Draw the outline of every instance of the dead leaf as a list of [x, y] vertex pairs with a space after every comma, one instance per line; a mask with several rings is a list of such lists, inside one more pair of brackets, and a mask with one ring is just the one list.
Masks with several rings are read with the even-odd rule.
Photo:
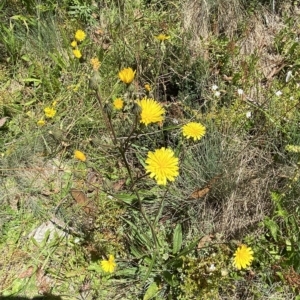
[[87, 178], [86, 180], [88, 191], [89, 192], [91, 192], [95, 190], [98, 190], [101, 185], [103, 181], [103, 180], [100, 175], [100, 174], [92, 170], [88, 170]]
[[113, 188], [114, 192], [120, 191], [123, 186], [124, 186], [125, 180], [126, 179], [123, 179], [119, 180], [113, 184]]
[[91, 212], [91, 208], [88, 203], [89, 201], [87, 197], [83, 191], [76, 189], [71, 189], [70, 191], [73, 198], [76, 202], [78, 204], [83, 207], [84, 211], [88, 214]]
[[95, 34], [102, 35], [104, 34], [104, 30], [100, 29], [102, 28], [98, 28], [95, 30]]
[[194, 191], [189, 197], [189, 199], [198, 199], [204, 197], [210, 190], [210, 188], [209, 187], [205, 187], [205, 188], [198, 190]]
[[21, 279], [23, 278], [27, 278], [32, 276], [34, 272], [34, 268], [32, 266], [30, 267], [26, 270], [21, 273], [21, 274], [17, 277]]
[[201, 249], [207, 246], [207, 244], [211, 242], [213, 237], [212, 235], [207, 235], [203, 237], [202, 237], [198, 244], [197, 249]]
[[233, 77], [231, 76], [223, 75], [223, 79], [226, 81], [232, 81], [233, 79]]
[[6, 122], [8, 118], [9, 117], [4, 117], [0, 119], [0, 128], [3, 127]]
[[212, 185], [222, 176], [221, 174], [212, 178], [207, 184], [207, 185], [200, 189], [195, 190], [188, 198], [189, 200], [202, 198], [203, 197], [209, 192], [212, 187]]
[[42, 294], [46, 294], [50, 292], [50, 285], [51, 281], [50, 277], [47, 276], [44, 271], [40, 267], [37, 271], [36, 276], [36, 282], [38, 289], [39, 293]]

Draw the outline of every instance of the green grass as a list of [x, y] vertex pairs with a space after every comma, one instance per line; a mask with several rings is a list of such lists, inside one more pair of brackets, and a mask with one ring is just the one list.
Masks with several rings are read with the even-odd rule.
[[[1, 1], [0, 28], [0, 171], [0, 249], [3, 254], [0, 260], [0, 295], [32, 296], [53, 294], [65, 299], [290, 299], [298, 297], [300, 264], [299, 249], [299, 119], [299, 47], [297, 37], [298, 19], [284, 3], [277, 3], [283, 13], [276, 15], [270, 13], [266, 4], [255, 1], [176, 1], [164, 3], [160, 1], [63, 1], [59, 4], [52, 1]], [[147, 153], [162, 147], [171, 148], [179, 161], [179, 175], [165, 186], [159, 186], [145, 171]], [[140, 107], [134, 102], [144, 97], [154, 98], [165, 109], [164, 122], [145, 125], [140, 123]], [[254, 260], [248, 268], [238, 271], [232, 264], [235, 251], [242, 242], [254, 250]], [[184, 138], [181, 127], [188, 122], [201, 122], [206, 128], [206, 135], [198, 141]], [[79, 59], [74, 56], [71, 44], [78, 29], [84, 30], [87, 37], [76, 46], [83, 56]], [[133, 82], [127, 85], [118, 79], [118, 72], [127, 66], [136, 71]], [[114, 255], [117, 266], [113, 273], [105, 273], [100, 264]], [[116, 110], [112, 105], [115, 98], [122, 98], [126, 104], [122, 110]], [[74, 150], [82, 151], [87, 159], [82, 161], [74, 157]], [[97, 58], [101, 63], [99, 70], [93, 70], [91, 58]], [[52, 117], [45, 116], [45, 107], [55, 110]], [[164, 42], [156, 38], [160, 33], [169, 37]], [[145, 90], [145, 84], [152, 86], [150, 91]]]

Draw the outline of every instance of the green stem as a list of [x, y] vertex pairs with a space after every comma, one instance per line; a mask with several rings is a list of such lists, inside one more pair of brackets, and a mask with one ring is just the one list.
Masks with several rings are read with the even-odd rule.
[[98, 88], [96, 92], [96, 94], [99, 105], [101, 109], [102, 115], [106, 124], [106, 127], [109, 129], [112, 136], [113, 141], [116, 146], [117, 144], [117, 140], [115, 132], [110, 119], [106, 114], [104, 111], [104, 108], [102, 102], [100, 93], [100, 89]]
[[[125, 141], [124, 146], [124, 148], [122, 145], [118, 145], [116, 135], [110, 119], [106, 114], [104, 111], [99, 88], [98, 88], [96, 92], [98, 102], [101, 109], [104, 120], [105, 120], [106, 126], [109, 130], [112, 136], [114, 143], [117, 147], [125, 164], [126, 169], [130, 178], [131, 182], [135, 182], [129, 165], [127, 161], [125, 153], [128, 146], [129, 141], [137, 126], [138, 119], [136, 116], [135, 124], [133, 129], [129, 136], [129, 138]], [[134, 186], [133, 190], [138, 199], [139, 207], [140, 212], [145, 221], [150, 228], [152, 237], [154, 244], [155, 249], [157, 252], [158, 247], [157, 234], [156, 236], [155, 230], [153, 226], [147, 216], [144, 209], [138, 190]]]

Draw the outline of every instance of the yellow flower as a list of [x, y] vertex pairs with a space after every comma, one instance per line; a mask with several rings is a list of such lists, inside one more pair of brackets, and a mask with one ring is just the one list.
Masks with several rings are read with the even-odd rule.
[[75, 150], [74, 153], [74, 157], [79, 160], [84, 162], [86, 161], [86, 157], [84, 153], [78, 150]]
[[45, 116], [48, 118], [53, 118], [56, 114], [56, 110], [52, 107], [46, 107], [44, 110]]
[[98, 58], [92, 58], [90, 61], [91, 64], [93, 68], [93, 70], [97, 71], [98, 70], [100, 66], [100, 62]]
[[151, 86], [149, 84], [145, 84], [145, 86], [144, 87], [147, 92], [150, 92], [151, 90]]
[[73, 51], [74, 56], [79, 59], [83, 56], [82, 55], [80, 51], [81, 50], [75, 49]]
[[41, 119], [37, 122], [37, 125], [42, 127], [43, 126], [46, 124], [45, 120]]
[[185, 136], [187, 138], [192, 138], [195, 140], [193, 141], [199, 140], [204, 136], [206, 132], [206, 128], [201, 123], [191, 122], [183, 126], [182, 130], [183, 132], [183, 136]]
[[77, 42], [75, 39], [73, 42], [72, 40], [71, 46], [74, 48], [78, 47], [77, 46]]
[[147, 173], [150, 173], [150, 177], [155, 179], [158, 185], [167, 185], [167, 180], [174, 181], [179, 174], [178, 170], [180, 169], [178, 165], [179, 161], [174, 155], [174, 153], [171, 149], [167, 149], [163, 147], [160, 149], [158, 149], [153, 152], [148, 151], [148, 156], [145, 162], [147, 163], [146, 169]]
[[84, 31], [82, 30], [77, 30], [75, 34], [75, 38], [76, 40], [81, 42], [82, 41], [86, 38], [86, 35]]
[[164, 41], [170, 38], [171, 37], [164, 34], [160, 34], [154, 38], [156, 38], [156, 39], [160, 41]]
[[153, 99], [149, 98], [143, 98], [142, 100], [138, 100], [137, 103], [141, 108], [141, 120], [140, 122], [145, 124], [146, 126], [151, 123], [153, 123], [162, 122], [164, 119], [163, 115], [165, 111], [161, 104]]
[[113, 103], [114, 107], [119, 110], [120, 110], [122, 109], [124, 105], [124, 101], [120, 98], [116, 98]]
[[254, 258], [253, 255], [253, 250], [245, 245], [241, 244], [243, 245], [240, 245], [234, 254], [234, 257], [233, 266], [240, 270], [243, 268], [247, 268], [251, 263]]
[[116, 265], [115, 260], [113, 255], [109, 255], [109, 259], [107, 260], [102, 260], [101, 262], [101, 266], [104, 272], [109, 273], [113, 273], [116, 267]]
[[134, 70], [131, 68], [125, 68], [119, 72], [118, 75], [121, 81], [127, 84], [129, 84], [133, 81], [136, 71], [132, 71]]

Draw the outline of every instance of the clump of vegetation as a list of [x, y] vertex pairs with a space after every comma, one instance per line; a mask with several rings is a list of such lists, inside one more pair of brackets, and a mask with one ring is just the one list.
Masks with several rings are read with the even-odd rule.
[[16, 0], [2, 1], [0, 19], [0, 91], [1, 219], [0, 248], [2, 252], [0, 290], [1, 295], [33, 296], [54, 294], [64, 299], [182, 299], [289, 299], [298, 297], [300, 264], [299, 251], [299, 125], [298, 18], [292, 13], [298, 4], [287, 5], [279, 2], [272, 6], [262, 1], [179, 1], [164, 3], [160, 1], [62, 1], [58, 3], [47, 1]]

